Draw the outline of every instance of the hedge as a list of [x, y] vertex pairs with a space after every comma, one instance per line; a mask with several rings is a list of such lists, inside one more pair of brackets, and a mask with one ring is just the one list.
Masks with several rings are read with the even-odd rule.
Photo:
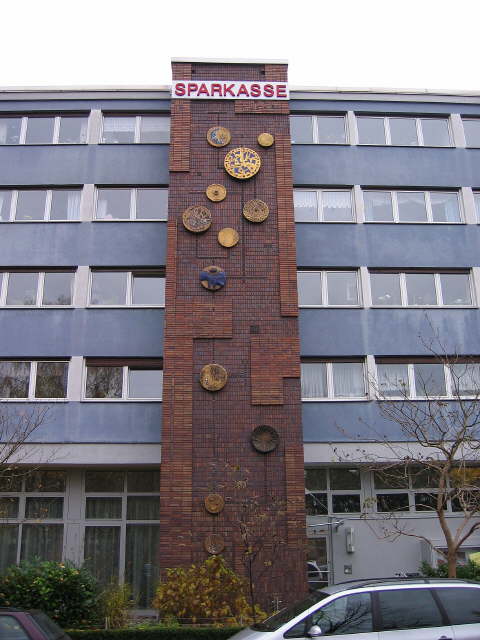
[[73, 640], [225, 640], [242, 629], [242, 627], [229, 627], [223, 628], [178, 626], [169, 628], [152, 626], [152, 628], [146, 629], [137, 629], [133, 628], [125, 629], [103, 630], [69, 630], [67, 632]]

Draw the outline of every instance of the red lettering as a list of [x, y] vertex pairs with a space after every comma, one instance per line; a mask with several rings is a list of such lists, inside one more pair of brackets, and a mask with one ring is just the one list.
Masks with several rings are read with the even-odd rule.
[[212, 97], [216, 94], [220, 96], [222, 96], [222, 88], [221, 84], [213, 83], [211, 86], [211, 95]]
[[267, 97], [273, 97], [274, 95], [274, 89], [273, 85], [269, 84], [265, 84], [264, 87], [264, 96]]
[[286, 87], [286, 85], [277, 85], [276, 88], [276, 96], [279, 98], [287, 98]]
[[197, 94], [198, 96], [203, 95], [209, 96], [209, 92], [205, 83], [202, 83], [199, 88]]
[[249, 97], [249, 94], [245, 84], [241, 84], [237, 92], [237, 97], [240, 97], [238, 96], [243, 95]]
[[195, 83], [188, 83], [187, 86], [187, 95], [189, 96], [193, 93], [197, 91], [198, 87], [199, 86]]
[[233, 83], [229, 85], [225, 84], [223, 86], [223, 95], [226, 96], [227, 96], [227, 94], [233, 97], [235, 97], [235, 95], [233, 91], [234, 83]]
[[175, 95], [178, 96], [184, 96], [185, 94], [185, 85], [182, 83], [176, 83], [175, 88]]
[[251, 85], [250, 94], [251, 92], [251, 97], [259, 97], [261, 94], [261, 88], [259, 84], [254, 83], [254, 84]]

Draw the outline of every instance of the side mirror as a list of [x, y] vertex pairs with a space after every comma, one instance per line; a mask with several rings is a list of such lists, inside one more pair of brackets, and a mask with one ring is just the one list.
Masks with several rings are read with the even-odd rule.
[[318, 637], [322, 635], [323, 635], [322, 629], [317, 625], [313, 625], [308, 631], [307, 635], [312, 638]]

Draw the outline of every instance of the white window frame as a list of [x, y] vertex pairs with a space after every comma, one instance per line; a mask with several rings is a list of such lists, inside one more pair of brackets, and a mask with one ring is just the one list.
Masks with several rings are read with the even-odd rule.
[[[39, 271], [25, 269], [27, 270], [17, 271], [12, 269], [7, 271], [0, 271], [0, 307], [8, 309], [33, 309], [37, 308], [52, 309], [68, 309], [74, 307], [74, 301], [76, 285], [76, 271], [71, 270]], [[7, 305], [7, 301], [9, 277], [13, 273], [33, 273], [38, 275], [37, 286], [36, 301], [34, 305]], [[45, 275], [52, 273], [68, 273], [73, 276], [72, 280], [71, 303], [68, 305], [46, 305], [42, 304], [44, 293], [45, 279]]]
[[[84, 145], [88, 143], [89, 130], [90, 126], [90, 112], [86, 113], [87, 114], [66, 113], [59, 115], [47, 114], [31, 114], [27, 116], [21, 116], [22, 122], [21, 121], [20, 137], [18, 145], [0, 145], [0, 146], [37, 145], [41, 144], [42, 145]], [[60, 122], [62, 117], [68, 118], [69, 117], [86, 118], [87, 122], [86, 134], [84, 142], [66, 142], [68, 143], [59, 142]], [[26, 137], [29, 118], [34, 119], [44, 117], [54, 118], [54, 125], [52, 141], [43, 143], [26, 143]], [[1, 117], [9, 117], [7, 116], [0, 116]]]
[[[141, 269], [127, 270], [117, 269], [113, 270], [103, 269], [90, 269], [89, 278], [88, 301], [87, 307], [92, 309], [101, 308], [122, 308], [126, 307], [139, 308], [165, 308], [165, 300], [163, 304], [133, 304], [133, 289], [135, 276], [142, 276]], [[118, 273], [127, 274], [126, 299], [124, 304], [113, 305], [93, 304], [91, 300], [92, 296], [93, 283], [94, 273]], [[157, 277], [165, 279], [165, 273], [160, 269], [158, 273], [154, 275]], [[154, 268], [145, 270], [148, 272], [144, 275], [153, 275]]]
[[[357, 222], [357, 219], [355, 205], [355, 200], [353, 187], [347, 187], [345, 188], [338, 188], [312, 189], [294, 188], [294, 191], [299, 192], [312, 192], [316, 194], [317, 202], [317, 220], [313, 221], [295, 221], [296, 224], [309, 223], [313, 224], [317, 223], [332, 224], [353, 224]], [[342, 192], [349, 193], [350, 196], [352, 219], [343, 221], [325, 221], [323, 214], [323, 192], [336, 192], [334, 193]]]
[[[359, 277], [359, 268], [355, 269], [328, 269], [316, 270], [312, 269], [298, 270], [297, 274], [304, 273], [313, 273], [320, 274], [320, 288], [322, 301], [321, 305], [302, 304], [299, 302], [299, 308], [322, 308], [326, 307], [337, 308], [358, 308], [363, 306], [362, 301], [361, 280]], [[328, 273], [344, 273], [355, 274], [357, 295], [357, 303], [353, 304], [337, 305], [329, 304], [328, 299]]]
[[[367, 371], [365, 359], [361, 360], [352, 358], [351, 360], [343, 358], [339, 360], [332, 359], [330, 360], [322, 359], [302, 361], [302, 364], [326, 364], [326, 373], [327, 397], [302, 397], [301, 402], [350, 402], [369, 401], [369, 388], [367, 384]], [[362, 364], [362, 377], [364, 388], [364, 395], [356, 397], [338, 396], [334, 396], [334, 388], [333, 365], [338, 363], [351, 364]]]
[[[28, 390], [28, 394], [26, 398], [6, 398], [0, 397], [0, 402], [15, 403], [19, 402], [52, 403], [67, 402], [69, 398], [70, 368], [70, 360], [44, 360], [40, 359], [34, 360], [20, 359], [22, 360], [14, 359], [2, 358], [1, 362], [24, 362], [30, 364], [30, 370]], [[35, 395], [35, 391], [37, 372], [37, 364], [43, 362], [67, 364], [67, 382], [65, 392], [65, 397], [55, 398], [37, 398]]]
[[[81, 222], [81, 213], [83, 194], [83, 187], [70, 186], [54, 188], [46, 188], [42, 186], [32, 186], [32, 188], [26, 189], [20, 189], [0, 188], [1, 191], [11, 191], [11, 201], [10, 206], [9, 219], [5, 221], [0, 221], [0, 224], [14, 223], [18, 223], [22, 224], [27, 223], [63, 222], [72, 223], [76, 223]], [[19, 193], [26, 191], [43, 191], [46, 193], [45, 200], [45, 205], [43, 218], [38, 220], [16, 220], [16, 213]], [[80, 196], [79, 209], [79, 217], [76, 219], [69, 219], [67, 218], [50, 220], [53, 193], [58, 191], [78, 191]]]
[[[421, 120], [446, 120], [450, 145], [428, 145], [429, 148], [450, 148], [454, 146], [451, 119], [451, 115], [437, 117], [433, 116], [419, 116], [400, 114], [392, 114], [385, 116], [378, 114], [369, 114], [355, 113], [355, 122], [357, 138], [359, 146], [386, 146], [425, 147]], [[418, 145], [393, 145], [391, 141], [390, 118], [399, 118], [415, 120]], [[358, 118], [366, 118], [383, 119], [385, 139], [385, 143], [381, 144], [367, 143], [362, 143], [360, 140], [358, 122]]]
[[[399, 271], [386, 270], [384, 271], [380, 270], [369, 271], [370, 285], [371, 292], [373, 289], [372, 275], [379, 274], [399, 275], [399, 284], [401, 301], [401, 305], [383, 305], [373, 302], [372, 296], [372, 308], [408, 308], [412, 309], [431, 308], [441, 307], [454, 309], [459, 308], [474, 308], [478, 306], [475, 300], [475, 289], [473, 279], [473, 273], [471, 269], [467, 271], [459, 271], [457, 275], [464, 275], [468, 277], [469, 288], [471, 303], [460, 305], [447, 305], [443, 303], [443, 294], [441, 284], [441, 275], [456, 275], [454, 271], [440, 271], [436, 272], [419, 270]], [[430, 305], [408, 305], [407, 275], [423, 275], [421, 274], [434, 275], [434, 281], [436, 300], [436, 304]]]
[[477, 224], [480, 224], [480, 191], [474, 189], [473, 194], [474, 201], [475, 207], [475, 219]]
[[164, 142], [143, 142], [140, 140], [141, 128], [141, 121], [142, 117], [155, 117], [169, 119], [171, 124], [171, 118], [169, 114], [159, 113], [127, 114], [129, 113], [102, 113], [102, 121], [100, 135], [100, 144], [119, 144], [117, 143], [106, 142], [104, 139], [104, 125], [106, 117], [125, 118], [135, 118], [134, 137], [134, 141], [130, 143], [120, 143], [123, 144], [169, 144], [168, 140]]
[[[163, 377], [163, 368], [158, 367], [154, 368], [146, 366], [144, 367], [140, 366], [124, 365], [120, 364], [116, 365], [105, 365], [105, 368], [109, 367], [111, 368], [122, 367], [122, 396], [119, 398], [90, 398], [86, 396], [87, 377], [88, 363], [84, 358], [82, 394], [82, 401], [87, 402], [141, 402], [162, 402], [162, 397], [146, 398], [133, 398], [129, 397], [129, 379], [128, 374], [130, 369], [157, 370], [162, 370], [162, 379]], [[96, 365], [92, 368], [102, 367], [103, 365]], [[162, 393], [163, 391], [163, 379], [162, 380]]]
[[[324, 517], [328, 515], [341, 516], [347, 517], [353, 514], [357, 514], [362, 512], [363, 494], [365, 490], [362, 471], [360, 469], [360, 488], [351, 490], [343, 489], [335, 489], [331, 488], [331, 481], [330, 472], [332, 467], [313, 467], [306, 467], [305, 471], [317, 469], [321, 468], [326, 470], [326, 488], [324, 489], [312, 490], [305, 488], [306, 495], [311, 495], [315, 496], [318, 494], [326, 494], [327, 500], [327, 513], [323, 514], [307, 515], [307, 519], [312, 518]], [[345, 495], [349, 496], [358, 495], [360, 499], [360, 511], [356, 512], [334, 511], [333, 508], [333, 497], [338, 495], [340, 496]]]
[[[292, 143], [293, 144], [309, 144], [332, 145], [349, 145], [349, 132], [347, 120], [347, 114], [344, 112], [337, 113], [326, 113], [312, 114], [292, 113], [290, 117], [295, 117], [310, 118], [312, 130], [312, 142]], [[339, 118], [342, 117], [344, 121], [344, 128], [345, 142], [320, 142], [319, 138], [318, 119], [321, 118]]]
[[[365, 224], [425, 224], [454, 225], [465, 224], [465, 217], [463, 204], [460, 190], [430, 190], [430, 191], [414, 189], [400, 189], [394, 190], [377, 188], [379, 189], [362, 189], [362, 195], [367, 192], [378, 193], [389, 193], [391, 198], [393, 219], [384, 221], [368, 220], [365, 215]], [[399, 219], [399, 209], [397, 197], [398, 193], [409, 193], [424, 194], [426, 213], [426, 220], [422, 221], [403, 221]], [[433, 219], [433, 212], [430, 193], [455, 194], [457, 198], [460, 219], [456, 222], [443, 221], [437, 221]], [[364, 209], [366, 212], [366, 205], [365, 200], [363, 202]]]
[[472, 148], [470, 149], [480, 148], [480, 145], [476, 146], [472, 146], [468, 144], [465, 128], [463, 125], [465, 121], [474, 121], [479, 123], [478, 125], [480, 129], [480, 119], [479, 117], [469, 116], [462, 116], [461, 118], [464, 135], [465, 138], [466, 148]]
[[[141, 222], [166, 222], [168, 219], [168, 210], [166, 217], [158, 218], [137, 218], [136, 215], [138, 190], [149, 189], [163, 190], [167, 192], [167, 202], [168, 200], [168, 187], [148, 185], [135, 187], [116, 185], [113, 186], [95, 185], [94, 212], [94, 216], [93, 221], [103, 223], [140, 221]], [[116, 189], [123, 190], [130, 189], [130, 205], [129, 218], [98, 218], [97, 216], [99, 196], [99, 190], [106, 189], [112, 190]]]

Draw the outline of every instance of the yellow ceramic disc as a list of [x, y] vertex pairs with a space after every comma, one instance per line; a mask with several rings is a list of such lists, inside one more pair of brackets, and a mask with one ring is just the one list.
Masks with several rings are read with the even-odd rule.
[[256, 199], [246, 202], [243, 208], [243, 214], [245, 218], [251, 222], [260, 223], [267, 219], [269, 212], [269, 208], [267, 204], [261, 200]]
[[242, 180], [252, 178], [260, 170], [261, 164], [261, 159], [258, 153], [251, 149], [244, 147], [238, 147], [227, 153], [224, 160], [224, 167], [228, 174], [237, 179]]
[[273, 145], [274, 143], [274, 137], [272, 134], [268, 133], [261, 133], [257, 138], [258, 144], [263, 147], [269, 147]]
[[207, 140], [209, 144], [215, 147], [221, 147], [225, 146], [230, 142], [231, 138], [230, 132], [227, 128], [220, 126], [216, 126], [210, 128], [207, 133]]
[[218, 233], [218, 241], [221, 246], [230, 248], [234, 246], [238, 243], [239, 239], [239, 234], [235, 229], [231, 228], [222, 228]]
[[219, 391], [226, 385], [228, 378], [228, 374], [225, 368], [217, 364], [213, 363], [203, 367], [200, 373], [200, 383], [203, 388], [209, 391]]
[[226, 188], [222, 185], [218, 184], [212, 184], [207, 187], [206, 192], [208, 199], [214, 202], [219, 202], [225, 199], [227, 192]]

